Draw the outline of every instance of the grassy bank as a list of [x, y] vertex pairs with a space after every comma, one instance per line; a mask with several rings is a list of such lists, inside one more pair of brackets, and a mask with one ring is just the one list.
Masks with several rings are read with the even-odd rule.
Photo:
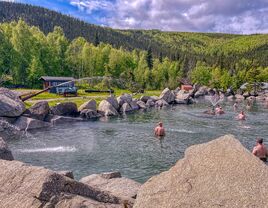
[[[97, 100], [96, 101], [98, 105], [103, 99], [104, 99], [109, 96], [109, 93], [87, 93], [83, 90], [78, 90], [78, 96], [76, 97], [65, 97], [61, 95], [45, 92], [34, 97], [26, 101], [25, 102], [26, 106], [29, 107], [33, 105], [35, 103], [39, 101], [48, 101], [48, 102], [50, 106], [54, 106], [59, 103], [68, 102], [72, 102], [76, 103], [78, 107], [85, 102], [91, 99]], [[145, 91], [145, 93], [143, 93], [133, 94], [128, 90], [116, 89], [114, 94], [116, 97], [119, 96], [124, 93], [132, 94], [133, 98], [139, 98], [144, 95], [147, 96], [159, 96], [161, 92], [160, 90], [155, 90]], [[13, 90], [22, 94], [26, 94], [32, 92], [37, 92], [40, 90], [32, 89], [27, 90], [23, 89], [16, 89], [18, 90]]]

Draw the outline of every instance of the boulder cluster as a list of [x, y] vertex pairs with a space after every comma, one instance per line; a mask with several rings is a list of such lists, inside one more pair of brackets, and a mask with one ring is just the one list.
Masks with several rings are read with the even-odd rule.
[[170, 105], [179, 104], [193, 104], [197, 99], [212, 95], [218, 94], [219, 96], [228, 100], [235, 100], [240, 101], [245, 100], [263, 102], [268, 104], [268, 93], [264, 91], [256, 93], [239, 91], [240, 94], [235, 94], [230, 88], [225, 92], [223, 92], [203, 86], [194, 85], [192, 90], [187, 91], [179, 89], [171, 90], [167, 88], [163, 90], [160, 96], [142, 96], [138, 99], [129, 94], [123, 94], [118, 97], [111, 95], [100, 102], [98, 106], [96, 100], [90, 100], [78, 107], [75, 103], [71, 102], [60, 103], [55, 106], [50, 107], [47, 101], [41, 101], [37, 102], [27, 110], [24, 103], [20, 99], [16, 93], [5, 88], [0, 88], [0, 136], [4, 138], [10, 138], [19, 136], [22, 130], [23, 131], [41, 128], [45, 128], [62, 123], [90, 120], [105, 116], [117, 116], [139, 110], [145, 110], [151, 108], [164, 108]]

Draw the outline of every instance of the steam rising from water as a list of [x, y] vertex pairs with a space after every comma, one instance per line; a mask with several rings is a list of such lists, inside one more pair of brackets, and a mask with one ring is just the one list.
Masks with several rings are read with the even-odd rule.
[[66, 152], [74, 152], [78, 150], [74, 147], [70, 146], [59, 146], [57, 147], [51, 147], [45, 148], [29, 149], [25, 149], [17, 150], [18, 152], [29, 153], [46, 152], [53, 152], [57, 153]]

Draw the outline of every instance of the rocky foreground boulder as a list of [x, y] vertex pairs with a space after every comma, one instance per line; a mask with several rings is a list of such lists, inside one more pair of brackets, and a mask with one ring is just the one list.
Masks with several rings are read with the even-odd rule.
[[247, 207], [262, 208], [267, 207], [268, 203], [268, 171], [268, 167], [260, 160], [243, 147], [240, 142], [231, 135], [226, 135], [210, 142], [203, 144], [193, 146], [187, 149], [185, 153], [185, 157], [177, 162], [176, 165], [169, 170], [151, 178], [144, 184], [138, 194], [134, 208], [188, 208], [193, 207], [204, 208], [221, 207], [236, 208]]
[[165, 88], [162, 92], [159, 98], [167, 102], [167, 103], [171, 103], [174, 102], [175, 98], [175, 94], [168, 88]]
[[123, 93], [125, 94], [123, 94], [117, 98], [117, 100], [120, 108], [124, 103], [130, 103], [132, 100], [132, 96], [129, 94]]
[[119, 115], [117, 111], [113, 106], [111, 103], [106, 100], [102, 100], [104, 101], [101, 101], [98, 107], [98, 111], [104, 115], [107, 116], [115, 116]]
[[115, 96], [111, 95], [109, 96], [108, 96], [106, 100], [118, 111], [119, 109], [119, 104]]
[[21, 137], [22, 136], [22, 132], [15, 126], [4, 120], [1, 120], [0, 118], [0, 137], [1, 137], [6, 141], [8, 141], [10, 139], [16, 139]]
[[46, 117], [49, 113], [50, 112], [50, 108], [48, 102], [46, 101], [41, 101], [34, 104], [34, 105], [29, 108], [26, 112], [27, 113], [29, 117], [39, 120], [44, 121]]
[[103, 191], [106, 191], [112, 194], [120, 199], [120, 200], [125, 202], [131, 206], [132, 206], [135, 200], [137, 193], [139, 190], [141, 186], [141, 184], [135, 181], [121, 176], [120, 172], [113, 172], [109, 173], [95, 174], [82, 178], [80, 182], [90, 185], [92, 187], [97, 188]]
[[21, 115], [22, 115], [25, 110], [25, 106], [24, 104], [19, 98], [16, 93], [13, 92], [5, 88], [0, 88], [0, 116], [7, 117], [17, 117]]
[[97, 105], [96, 101], [91, 99], [91, 100], [88, 101], [84, 103], [79, 107], [78, 111], [88, 110], [97, 111]]
[[62, 116], [74, 116], [78, 115], [78, 111], [76, 103], [70, 102], [66, 102], [64, 103], [60, 103], [55, 106], [51, 108], [51, 113], [55, 115]]
[[84, 119], [95, 119], [101, 117], [101, 115], [96, 111], [88, 109], [85, 109], [80, 112], [80, 117]]
[[38, 208], [42, 207], [51, 208], [122, 208], [124, 203], [117, 197], [110, 193], [74, 180], [52, 171], [41, 167], [30, 166], [17, 161], [12, 161], [0, 160], [0, 207], [7, 208]]
[[19, 117], [14, 123], [14, 124], [20, 131], [36, 129], [45, 128], [51, 127], [53, 125], [50, 123], [35, 119], [23, 116]]
[[191, 93], [187, 91], [183, 90], [181, 90], [176, 94], [175, 103], [178, 104], [188, 104], [191, 97]]
[[5, 141], [0, 137], [0, 159], [5, 160], [14, 160], [14, 158], [11, 151], [10, 150], [7, 145]]

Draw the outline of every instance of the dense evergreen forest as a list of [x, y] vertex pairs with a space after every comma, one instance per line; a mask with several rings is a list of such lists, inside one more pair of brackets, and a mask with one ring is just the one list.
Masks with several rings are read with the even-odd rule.
[[92, 25], [71, 17], [39, 7], [14, 3], [0, 2], [0, 50], [0, 82], [6, 85], [11, 84], [19, 84], [31, 87], [40, 87], [38, 79], [41, 75], [62, 76], [73, 76], [77, 78], [92, 76], [110, 76], [124, 80], [129, 80], [129, 87], [133, 87], [135, 81], [140, 87], [150, 89], [159, 89], [167, 86], [173, 88], [177, 87], [178, 81], [183, 77], [188, 77], [194, 82], [224, 89], [230, 86], [237, 89], [243, 82], [268, 81], [268, 34], [240, 35], [204, 33], [163, 32], [156, 30], [118, 30]]

